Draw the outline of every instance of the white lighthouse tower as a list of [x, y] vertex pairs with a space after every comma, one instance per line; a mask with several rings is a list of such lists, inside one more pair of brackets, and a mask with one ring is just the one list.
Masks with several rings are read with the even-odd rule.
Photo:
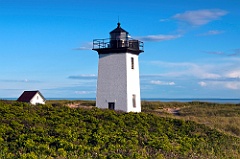
[[93, 40], [93, 50], [97, 51], [99, 55], [98, 72], [97, 88], [96, 105], [99, 108], [118, 110], [121, 110], [127, 112], [141, 112], [140, 88], [139, 73], [139, 67], [138, 56], [143, 50], [143, 42], [136, 40], [130, 38], [128, 32], [121, 28], [120, 23], [118, 23], [117, 28], [110, 32], [110, 39], [97, 39]]

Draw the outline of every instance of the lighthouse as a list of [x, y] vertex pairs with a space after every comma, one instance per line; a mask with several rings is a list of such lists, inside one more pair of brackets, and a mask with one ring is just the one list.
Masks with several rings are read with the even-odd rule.
[[93, 50], [98, 52], [99, 57], [98, 66], [97, 92], [96, 99], [96, 106], [99, 108], [105, 109], [120, 110], [126, 112], [141, 112], [140, 84], [139, 75], [139, 63], [138, 58], [139, 54], [143, 52], [143, 42], [139, 41], [140, 40], [131, 39], [128, 32], [121, 28], [120, 23], [117, 23], [117, 28], [110, 32], [110, 38], [104, 39], [93, 39]]

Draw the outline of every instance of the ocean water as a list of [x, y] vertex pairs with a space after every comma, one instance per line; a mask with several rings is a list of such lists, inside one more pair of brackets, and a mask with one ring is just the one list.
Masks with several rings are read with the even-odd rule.
[[[240, 99], [228, 99], [212, 98], [142, 98], [141, 101], [153, 101], [170, 102], [189, 102], [196, 101], [203, 102], [220, 103], [225, 103], [240, 104]], [[59, 98], [61, 99], [54, 98], [50, 98], [46, 100], [96, 100], [96, 98], [65, 98], [67, 99]]]
[[[213, 98], [143, 98], [140, 100], [145, 101], [152, 101], [169, 102], [190, 102], [195, 101], [204, 102], [219, 103], [226, 104], [224, 103], [240, 104], [240, 99], [229, 99]], [[47, 98], [47, 100], [97, 100], [94, 98]], [[17, 98], [0, 98], [0, 99], [9, 100], [17, 100]]]

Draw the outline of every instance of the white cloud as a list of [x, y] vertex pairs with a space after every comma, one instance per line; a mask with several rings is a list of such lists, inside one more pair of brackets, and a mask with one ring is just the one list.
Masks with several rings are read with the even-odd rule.
[[239, 49], [234, 49], [227, 52], [219, 51], [203, 51], [208, 54], [212, 54], [226, 56], [232, 57], [239, 56], [240, 54], [240, 49], [238, 48]]
[[[232, 81], [224, 80], [226, 81], [222, 80], [224, 81], [210, 81], [208, 82], [208, 86], [209, 86], [216, 89], [220, 89], [222, 88], [230, 90], [240, 90], [240, 81]], [[240, 95], [240, 91], [238, 94]]]
[[178, 38], [182, 37], [180, 36], [182, 35], [147, 35], [149, 36], [136, 37], [136, 39], [143, 41], [157, 42], [161, 41], [172, 40]]
[[74, 75], [67, 77], [70, 79], [81, 79], [79, 80], [84, 79], [97, 79], [97, 75], [93, 74], [83, 74], [79, 75]]
[[159, 21], [162, 22], [166, 22], [170, 20], [168, 19], [160, 19]]
[[239, 49], [235, 49], [234, 48], [233, 53], [227, 55], [230, 56], [236, 56], [240, 55], [240, 49], [238, 48]]
[[240, 81], [238, 82], [227, 82], [225, 85], [225, 87], [230, 89], [237, 90], [239, 89], [240, 91]]
[[87, 94], [95, 94], [97, 92], [95, 91], [76, 91], [73, 93], [78, 94], [82, 94], [80, 95]]
[[153, 80], [149, 82], [152, 84], [159, 85], [171, 85], [169, 86], [175, 85], [175, 82], [167, 82], [156, 80], [157, 81]]
[[204, 51], [208, 54], [221, 55], [225, 55], [227, 53], [220, 51]]
[[203, 36], [216, 35], [224, 33], [224, 31], [218, 30], [211, 30], [207, 32], [202, 34], [199, 34], [199, 36]]
[[179, 21], [184, 22], [191, 25], [196, 26], [198, 26], [206, 24], [214, 20], [216, 20], [223, 16], [227, 14], [227, 11], [218, 9], [203, 9], [205, 10], [201, 10], [187, 11], [183, 13], [179, 13], [173, 16], [173, 18]]
[[42, 81], [34, 80], [25, 79], [23, 80], [19, 80], [5, 79], [0, 79], [0, 82], [4, 82], [13, 83], [39, 83]]
[[202, 81], [197, 83], [199, 84], [199, 85], [203, 87], [207, 86], [207, 83]]
[[80, 45], [82, 46], [72, 49], [75, 50], [92, 50], [93, 46], [93, 43], [91, 42], [87, 42], [82, 44]]
[[163, 73], [160, 75], [167, 77], [193, 77], [201, 79], [216, 79], [221, 78], [221, 75], [217, 73], [214, 73], [215, 66], [213, 65], [204, 64], [200, 64], [184, 62], [181, 63], [181, 62], [178, 63], [158, 61], [153, 61], [149, 63], [168, 69], [167, 73]]
[[240, 68], [237, 70], [232, 70], [226, 73], [225, 76], [228, 78], [238, 78], [240, 81]]
[[200, 70], [195, 73], [192, 73], [197, 77], [198, 77], [202, 79], [217, 79], [221, 78], [221, 75], [214, 73], [209, 73], [204, 70]]
[[[217, 90], [221, 89], [224, 90], [240, 90], [240, 68], [239, 66], [240, 58], [234, 57], [229, 57], [227, 58], [223, 58], [205, 59], [207, 60], [202, 59], [201, 62], [194, 63], [188, 62], [175, 62], [153, 61], [149, 63], [153, 65], [161, 68], [159, 73], [155, 75], [148, 75], [150, 76], [145, 75], [140, 77], [148, 78], [151, 82], [151, 84], [160, 85], [171, 85], [170, 82], [163, 82], [168, 81], [177, 80], [178, 84], [184, 86], [197, 84], [203, 87], [207, 87], [212, 89], [212, 90], [216, 89]], [[161, 78], [161, 80], [157, 79]]]

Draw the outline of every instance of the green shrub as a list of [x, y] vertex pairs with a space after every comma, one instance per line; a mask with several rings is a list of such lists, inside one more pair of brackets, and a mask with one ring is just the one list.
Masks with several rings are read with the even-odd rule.
[[[97, 108], [90, 109], [76, 108], [74, 109], [61, 105], [56, 106], [49, 103], [43, 105], [31, 106], [27, 104], [14, 102], [10, 104], [6, 102], [0, 101], [0, 157], [3, 158], [95, 158], [192, 158], [240, 158], [240, 139], [220, 132], [215, 129], [211, 129], [203, 124], [197, 124], [192, 121], [187, 121], [183, 119], [186, 115], [184, 113], [194, 114], [198, 107], [202, 113], [201, 116], [207, 116], [207, 107], [202, 103], [194, 103], [193, 112], [184, 104], [180, 103], [182, 110], [182, 116], [178, 119], [162, 117], [157, 116], [152, 113], [129, 113], [117, 112], [110, 110], [101, 110]], [[152, 110], [156, 108], [165, 107], [160, 103], [153, 104]], [[235, 132], [239, 131], [236, 127], [229, 126], [228, 129]], [[215, 111], [217, 116], [219, 114], [225, 114], [221, 111]], [[223, 108], [231, 112], [232, 107], [228, 107]], [[173, 107], [175, 103], [165, 104]], [[210, 109], [216, 108], [216, 105], [211, 105]]]

